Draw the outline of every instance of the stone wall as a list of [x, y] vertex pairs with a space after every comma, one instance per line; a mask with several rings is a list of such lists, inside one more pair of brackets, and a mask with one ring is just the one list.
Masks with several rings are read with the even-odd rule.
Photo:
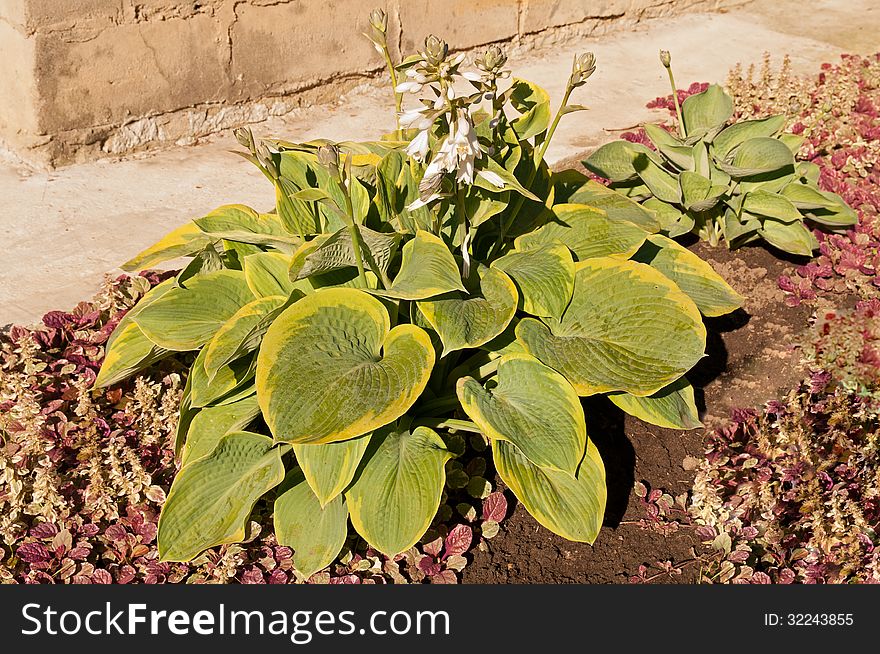
[[345, 88], [364, 81], [381, 69], [382, 60], [362, 34], [369, 10], [382, 5], [389, 12], [389, 39], [395, 50], [412, 51], [430, 31], [443, 36], [456, 48], [471, 49], [492, 42], [512, 42], [520, 49], [562, 38], [581, 37], [632, 26], [640, 20], [689, 11], [709, 11], [740, 4], [745, 0], [199, 0], [0, 0], [0, 145], [31, 165], [51, 166], [168, 143], [182, 144], [219, 130], [260, 121], [302, 105], [329, 100]]

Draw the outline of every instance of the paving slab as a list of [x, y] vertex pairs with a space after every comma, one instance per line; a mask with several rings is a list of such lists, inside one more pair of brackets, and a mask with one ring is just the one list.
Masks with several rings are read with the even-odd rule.
[[[160, 238], [166, 232], [225, 203], [244, 203], [265, 211], [273, 205], [273, 189], [249, 163], [228, 152], [236, 146], [229, 134], [175, 149], [77, 165], [48, 172], [30, 170], [13, 162], [0, 163], [0, 230], [6, 244], [0, 263], [0, 324], [33, 322], [48, 310], [68, 308], [94, 294], [105, 274], [118, 273], [117, 265]], [[557, 100], [561, 96], [574, 53], [591, 49], [597, 56], [598, 70], [572, 100], [592, 108], [565, 117], [547, 154], [551, 163], [577, 156], [615, 137], [619, 130], [662, 117], [662, 113], [644, 108], [648, 99], [668, 93], [666, 76], [656, 57], [660, 48], [672, 50], [676, 79], [683, 85], [696, 81], [723, 81], [733, 64], [758, 62], [767, 50], [780, 62], [784, 54], [790, 55], [794, 72], [813, 73], [823, 61], [833, 61], [842, 52], [868, 53], [879, 49], [880, 5], [874, 0], [820, 0], [807, 3], [785, 0], [769, 3], [753, 3], [726, 13], [692, 15], [640, 23], [635, 29], [514, 54], [510, 64], [516, 74], [544, 86]], [[256, 134], [299, 140], [322, 137], [338, 140], [375, 138], [393, 127], [392, 99], [388, 90], [370, 83], [342, 95], [335, 104], [301, 109], [254, 127]]]

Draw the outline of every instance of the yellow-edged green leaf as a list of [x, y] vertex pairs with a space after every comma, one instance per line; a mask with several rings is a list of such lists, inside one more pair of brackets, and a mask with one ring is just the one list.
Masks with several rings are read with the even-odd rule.
[[411, 432], [388, 427], [374, 433], [355, 482], [345, 495], [354, 528], [370, 545], [391, 557], [412, 547], [427, 530], [439, 507], [440, 499], [445, 483], [445, 463], [451, 456], [441, 438], [432, 430], [426, 427], [417, 427]]
[[[352, 243], [351, 234], [348, 228], [344, 228], [327, 237], [319, 246], [308, 253], [296, 279], [302, 279], [315, 274], [320, 274], [343, 268], [357, 266]], [[372, 259], [372, 264], [382, 271], [386, 272], [400, 240], [401, 234], [376, 232], [363, 226], [358, 226], [362, 243], [362, 261], [367, 266]]]
[[531, 233], [518, 237], [515, 242], [516, 250], [527, 251], [558, 242], [568, 247], [579, 261], [602, 256], [619, 256], [624, 259], [633, 255], [644, 242], [649, 233], [634, 224], [621, 220], [610, 220], [604, 211], [580, 204], [561, 204], [553, 207], [554, 219]]
[[465, 291], [456, 261], [444, 242], [438, 237], [424, 230], [419, 230], [414, 237], [403, 246], [401, 267], [390, 288], [383, 291], [371, 291], [376, 294], [397, 299], [416, 300], [427, 298], [453, 291]]
[[439, 335], [443, 344], [443, 355], [460, 349], [478, 347], [502, 333], [515, 315], [518, 301], [516, 286], [506, 274], [497, 269], [482, 267], [478, 271], [481, 292], [468, 295], [460, 292], [448, 293], [430, 300], [424, 300], [417, 303], [418, 309]]
[[702, 314], [709, 317], [715, 317], [729, 313], [741, 307], [744, 300], [708, 263], [671, 239], [658, 235], [653, 235], [648, 238], [648, 243], [633, 259], [651, 265], [675, 282], [696, 304]]
[[213, 378], [218, 370], [238, 358], [256, 349], [260, 343], [271, 322], [278, 314], [287, 301], [287, 297], [278, 295], [259, 298], [241, 308], [221, 327], [205, 347], [204, 368], [209, 378]]
[[111, 386], [146, 368], [169, 354], [170, 350], [159, 347], [145, 336], [138, 326], [133, 321], [123, 325], [118, 326], [114, 332], [114, 342], [105, 350], [105, 357], [95, 383], [96, 388]]
[[590, 180], [578, 189], [568, 200], [571, 203], [588, 205], [604, 211], [610, 220], [622, 220], [636, 225], [649, 232], [654, 233], [660, 230], [662, 226], [653, 212], [622, 194], [599, 183], [594, 180]]
[[205, 233], [195, 224], [191, 222], [170, 232], [159, 241], [141, 252], [120, 267], [127, 272], [132, 272], [149, 268], [163, 262], [192, 254], [203, 249], [215, 239]]
[[147, 367], [167, 355], [171, 351], [160, 347], [147, 338], [134, 321], [135, 316], [141, 311], [174, 287], [174, 279], [168, 279], [148, 291], [126, 314], [119, 322], [105, 345], [105, 357], [95, 383], [96, 388], [110, 386]]
[[273, 296], [289, 296], [295, 287], [289, 276], [289, 270], [293, 256], [275, 252], [261, 252], [244, 257], [243, 268], [247, 284], [257, 298]]
[[261, 214], [244, 205], [224, 205], [204, 216], [193, 221], [201, 230], [215, 239], [222, 239], [256, 245], [268, 245], [291, 251], [300, 243], [300, 239], [292, 236], [283, 226], [278, 216], [274, 214]]
[[319, 290], [293, 304], [276, 319], [264, 337], [257, 360], [257, 389], [263, 414], [276, 439], [293, 443], [324, 443], [344, 440], [367, 433], [402, 416], [424, 390], [435, 362], [435, 352], [428, 333], [413, 325], [399, 325], [391, 330], [388, 313], [380, 301], [359, 290], [335, 288]]
[[657, 270], [645, 264], [606, 257], [587, 260], [578, 264], [572, 301], [560, 321], [552, 321], [549, 326], [533, 318], [523, 318], [516, 328], [517, 338], [529, 353], [564, 375], [581, 396], [613, 391], [623, 391], [640, 396], [651, 395], [680, 377], [697, 363], [705, 351], [706, 331], [697, 306], [676, 284]]
[[222, 437], [211, 454], [193, 462], [179, 472], [173, 483], [162, 510], [158, 527], [158, 547], [161, 561], [189, 561], [207, 548], [243, 540], [247, 521], [257, 500], [284, 479], [284, 469], [281, 458], [283, 449], [275, 446], [271, 438], [258, 434], [246, 432], [234, 432]]
[[666, 428], [677, 429], [694, 429], [702, 426], [697, 408], [695, 403], [694, 390], [690, 383], [683, 377], [679, 380], [650, 396], [639, 397], [624, 393], [613, 393], [608, 396], [613, 403], [625, 412], [651, 424]]
[[191, 406], [197, 408], [215, 404], [224, 404], [237, 399], [240, 391], [251, 384], [255, 371], [255, 359], [254, 355], [240, 358], [215, 370], [213, 376], [209, 376], [205, 368], [206, 348], [202, 348], [193, 363], [189, 373]]
[[334, 499], [348, 487], [369, 444], [370, 436], [366, 435], [343, 441], [318, 444], [294, 444], [293, 448], [298, 462], [312, 490], [319, 500], [322, 506]]
[[576, 476], [559, 470], [541, 468], [532, 463], [516, 446], [508, 442], [496, 439], [492, 441], [493, 458], [498, 474], [536, 520], [551, 531], [571, 541], [591, 543], [596, 540], [602, 525], [607, 497], [604, 466], [598, 452], [592, 442], [588, 441], [585, 455]]
[[170, 350], [185, 351], [197, 349], [209, 341], [220, 327], [242, 307], [255, 298], [247, 285], [244, 273], [232, 270], [222, 270], [193, 277], [186, 282], [186, 286], [172, 288], [138, 313], [133, 319], [147, 337], [158, 345]]
[[505, 272], [516, 284], [519, 294], [521, 308], [527, 313], [538, 316], [560, 318], [571, 297], [574, 284], [575, 266], [570, 250], [559, 242], [523, 252], [514, 251], [494, 261], [491, 266]]
[[544, 132], [548, 128], [551, 119], [550, 102], [549, 96], [545, 90], [530, 82], [515, 78], [510, 89], [510, 102], [521, 115], [511, 121], [511, 126], [516, 133], [519, 140], [524, 141]]
[[211, 453], [222, 437], [229, 433], [245, 429], [259, 414], [259, 407], [255, 393], [242, 399], [228, 404], [201, 408], [195, 414], [189, 423], [184, 444], [181, 451], [181, 467]]
[[488, 438], [508, 441], [516, 445], [529, 460], [536, 465], [575, 474], [582, 460], [587, 440], [584, 413], [577, 393], [563, 376], [527, 354], [508, 354], [500, 360], [495, 386], [484, 386], [470, 376], [458, 380], [457, 393], [463, 409]]
[[348, 510], [343, 497], [339, 496], [325, 505], [321, 504], [306, 481], [301, 470], [295, 468], [285, 478], [274, 505], [274, 526], [278, 544], [294, 548], [294, 565], [306, 578], [332, 563], [340, 553], [348, 534]]

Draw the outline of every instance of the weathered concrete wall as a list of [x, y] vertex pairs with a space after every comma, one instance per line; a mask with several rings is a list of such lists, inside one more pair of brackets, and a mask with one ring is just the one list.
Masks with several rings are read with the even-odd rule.
[[198, 0], [0, 0], [0, 142], [22, 159], [41, 166], [67, 163], [164, 143], [184, 143], [219, 130], [260, 121], [302, 105], [333, 98], [346, 87], [362, 82], [381, 68], [383, 62], [360, 32], [365, 31], [369, 9], [382, 4], [389, 14], [389, 40], [397, 50], [412, 51], [430, 31], [443, 36], [456, 48], [467, 49], [498, 41], [514, 42], [519, 48], [560, 38], [588, 36], [630, 26], [643, 19], [695, 10], [713, 10], [739, 4], [746, 0], [343, 0]]

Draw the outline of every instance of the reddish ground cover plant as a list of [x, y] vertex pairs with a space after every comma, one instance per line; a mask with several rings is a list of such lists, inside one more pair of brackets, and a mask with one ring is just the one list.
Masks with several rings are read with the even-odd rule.
[[[100, 392], [92, 388], [108, 336], [127, 310], [148, 290], [167, 275], [148, 274], [109, 281], [93, 301], [79, 304], [72, 312], [50, 312], [36, 328], [13, 327], [0, 335], [0, 583], [291, 583], [305, 581], [295, 568], [295, 551], [277, 544], [270, 528], [261, 530], [273, 508], [267, 501], [257, 506], [247, 543], [211, 549], [189, 564], [159, 562], [156, 541], [158, 515], [177, 467], [173, 450], [178, 406], [188, 362], [171, 357], [127, 383]], [[468, 563], [467, 553], [498, 532], [498, 523], [506, 514], [506, 500], [485, 478], [484, 441], [476, 437], [456, 444], [464, 456], [450, 463], [449, 473], [458, 488], [450, 490], [424, 543], [392, 560], [352, 538], [337, 562], [307, 580], [311, 583], [458, 583], [457, 573]]]

